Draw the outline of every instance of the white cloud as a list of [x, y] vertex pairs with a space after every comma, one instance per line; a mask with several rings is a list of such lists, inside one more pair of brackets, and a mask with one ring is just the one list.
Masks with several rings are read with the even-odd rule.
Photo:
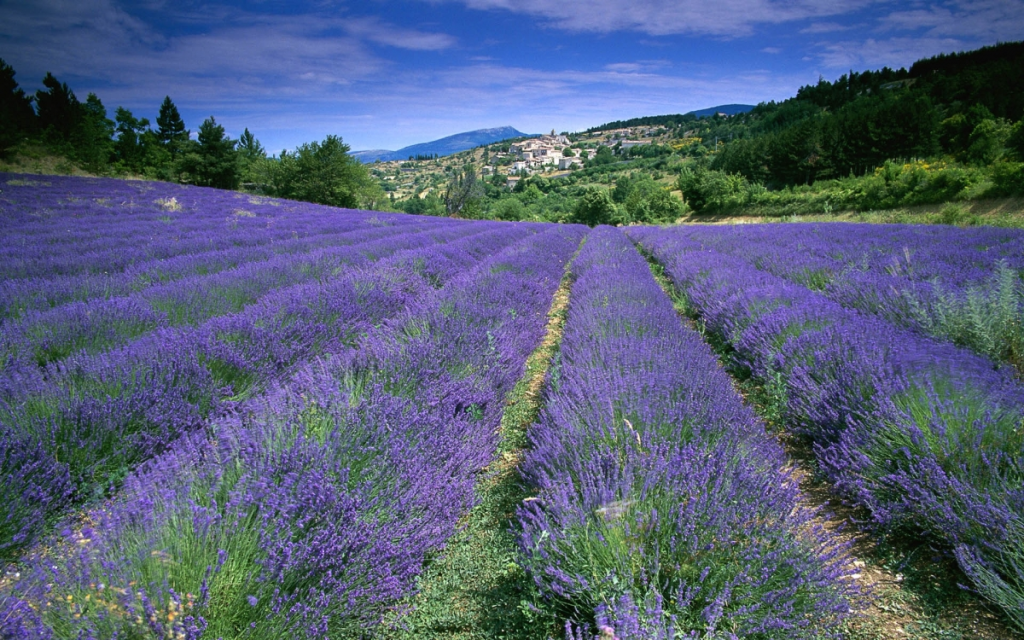
[[[861, 40], [849, 38], [843, 40], [818, 42], [819, 58], [827, 68], [848, 69], [888, 66], [893, 68], [906, 67], [921, 59], [944, 53], [969, 50], [999, 42], [1019, 39], [1024, 30], [1024, 0], [955, 0], [886, 13], [878, 18], [872, 36]], [[827, 32], [823, 28], [818, 33]]]
[[924, 8], [892, 12], [880, 20], [881, 27], [886, 30], [923, 32], [931, 38], [949, 37], [990, 44], [999, 41], [1018, 40], [1024, 32], [1024, 0], [957, 0], [952, 2], [931, 5]]
[[833, 0], [799, 0], [795, 2], [784, 2], [780, 0], [719, 0], [712, 2], [693, 0], [456, 0], [473, 9], [486, 10], [497, 9], [537, 16], [547, 21], [550, 26], [571, 31], [586, 32], [638, 31], [651, 35], [696, 34], [719, 36], [738, 36], [750, 34], [756, 25], [781, 23], [846, 14], [867, 5], [870, 0], [850, 0], [844, 3]]
[[456, 39], [444, 33], [435, 33], [397, 27], [393, 25], [386, 24], [375, 18], [344, 19], [343, 28], [351, 35], [383, 45], [410, 50], [431, 51], [437, 51], [447, 49], [456, 45]]
[[909, 67], [915, 61], [938, 54], [969, 49], [962, 41], [955, 39], [931, 38], [891, 38], [882, 40], [870, 39], [863, 41], [847, 41], [831, 43], [820, 43], [823, 51], [819, 56], [826, 68], [848, 70], [846, 69], [860, 70], [866, 67], [876, 68], [886, 66], [893, 68]]
[[[327, 15], [272, 16], [216, 8], [196, 10], [180, 9], [173, 19], [208, 28], [189, 28], [184, 35], [166, 35], [120, 9], [113, 0], [84, 0], [66, 3], [56, 0], [46, 0], [28, 5], [0, 5], [0, 43], [8, 62], [18, 70], [21, 84], [30, 86], [50, 70], [61, 80], [74, 79], [71, 86], [78, 92], [95, 91], [117, 103], [137, 103], [167, 94], [212, 108], [219, 104], [244, 102], [257, 97], [281, 98], [316, 92], [378, 76], [390, 63], [372, 51], [368, 43], [419, 51], [441, 50], [454, 46], [456, 40], [448, 35], [398, 27], [373, 18], [351, 18]], [[202, 24], [198, 18], [216, 12], [219, 18]]]
[[853, 28], [848, 25], [844, 25], [834, 22], [815, 22], [800, 30], [800, 34], [816, 34], [829, 33], [843, 31]]

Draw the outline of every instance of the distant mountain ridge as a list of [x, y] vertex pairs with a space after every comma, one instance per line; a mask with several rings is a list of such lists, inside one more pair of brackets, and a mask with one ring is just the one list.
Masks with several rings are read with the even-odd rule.
[[396, 151], [384, 150], [367, 150], [351, 152], [350, 155], [364, 163], [371, 163], [377, 161], [405, 160], [417, 156], [431, 156], [435, 154], [440, 157], [449, 155], [507, 139], [526, 137], [534, 137], [538, 134], [526, 134], [510, 126], [504, 126], [495, 128], [481, 129], [457, 134], [429, 142], [421, 143], [405, 147]]
[[704, 117], [711, 116], [717, 113], [722, 113], [726, 115], [735, 115], [739, 113], [745, 113], [751, 111], [755, 105], [737, 104], [727, 104], [689, 112], [683, 115], [692, 115], [699, 118]]
[[689, 112], [685, 114], [675, 114], [639, 117], [625, 120], [615, 121], [587, 129], [585, 133], [591, 133], [599, 131], [640, 126], [676, 126], [684, 122], [694, 120], [705, 117], [712, 116], [717, 113], [723, 113], [730, 116], [751, 111], [756, 106], [743, 104], [726, 104]]

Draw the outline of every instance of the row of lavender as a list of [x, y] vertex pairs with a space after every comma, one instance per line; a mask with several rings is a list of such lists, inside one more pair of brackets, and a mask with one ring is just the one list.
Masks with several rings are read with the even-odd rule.
[[989, 358], [901, 329], [875, 316], [845, 308], [821, 294], [758, 269], [740, 259], [708, 249], [687, 230], [636, 229], [629, 235], [655, 256], [709, 328], [733, 346], [738, 362], [785, 397], [785, 422], [814, 443], [820, 469], [846, 497], [869, 509], [877, 526], [922, 532], [952, 552], [976, 589], [1001, 607], [1017, 626], [1024, 628], [1024, 387], [1005, 369], [997, 370]]
[[364, 337], [357, 348], [339, 350], [322, 363], [307, 365], [243, 413], [216, 421], [213, 437], [189, 436], [131, 476], [121, 497], [87, 515], [89, 525], [31, 562], [0, 605], [0, 623], [12, 637], [267, 637], [338, 637], [378, 623], [390, 605], [411, 590], [426, 555], [444, 544], [471, 503], [475, 473], [493, 457], [503, 398], [523, 371], [526, 358], [542, 336], [547, 307], [566, 262], [584, 234], [581, 228], [554, 227], [517, 243], [459, 275]]
[[321, 282], [295, 285], [273, 292], [238, 313], [216, 317], [195, 327], [156, 331], [117, 349], [93, 355], [80, 353], [31, 374], [20, 370], [0, 378], [0, 475], [0, 547], [6, 556], [33, 542], [47, 520], [74, 504], [106, 491], [134, 466], [156, 454], [181, 434], [202, 429], [209, 417], [237, 408], [237, 402], [255, 394], [304, 360], [350, 346], [375, 325], [404, 308], [408, 303], [488, 255], [538, 229], [487, 224], [467, 229], [460, 225], [436, 232], [397, 234], [376, 250], [381, 260], [356, 264]]
[[1024, 370], [1024, 233], [1020, 230], [985, 228], [964, 229], [942, 226], [827, 224], [802, 224], [794, 225], [752, 225], [735, 228], [690, 230], [688, 237], [724, 253], [750, 261], [754, 265], [786, 279], [821, 291], [829, 298], [845, 306], [880, 315], [891, 322], [968, 347], [999, 361], [1009, 361]]
[[267, 260], [248, 262], [218, 274], [190, 276], [167, 284], [153, 284], [133, 294], [108, 298], [101, 297], [61, 305], [45, 311], [28, 312], [16, 321], [10, 321], [0, 326], [0, 360], [5, 371], [26, 366], [44, 366], [78, 352], [97, 353], [120, 345], [131, 339], [159, 328], [195, 325], [210, 318], [238, 312], [275, 290], [306, 283], [324, 282], [343, 270], [371, 262], [394, 251], [393, 238], [398, 235], [429, 244], [439, 232], [451, 239], [453, 233], [468, 235], [480, 231], [480, 225], [453, 226], [437, 222], [431, 225], [402, 226], [371, 234], [359, 231], [328, 237], [334, 244], [305, 252], [280, 255]]
[[161, 260], [240, 247], [264, 247], [294, 239], [353, 230], [367, 225], [418, 224], [421, 219], [379, 212], [340, 212], [313, 205], [255, 198], [238, 193], [158, 183], [48, 176], [42, 184], [37, 178], [0, 173], [0, 228], [6, 241], [0, 249], [0, 280], [82, 275], [113, 276], [146, 261]]
[[[326, 232], [313, 235], [290, 235], [260, 244], [248, 243], [260, 239], [262, 234], [249, 234], [235, 246], [196, 253], [190, 252], [164, 258], [154, 258], [135, 262], [119, 272], [85, 273], [8, 279], [0, 283], [0, 324], [23, 318], [27, 314], [45, 311], [73, 302], [129, 296], [154, 285], [165, 285], [186, 278], [216, 274], [242, 266], [267, 261], [277, 257], [304, 253], [327, 247], [376, 240], [395, 232], [395, 225], [368, 225], [362, 212], [353, 212], [352, 219], [342, 224], [335, 222]], [[402, 227], [408, 229], [419, 225], [402, 223]], [[78, 255], [72, 248], [67, 253]], [[184, 249], [188, 246], [181, 241], [180, 246]]]
[[635, 639], [697, 637], [818, 637], [831, 631], [844, 617], [856, 592], [850, 581], [845, 550], [814, 519], [813, 511], [802, 506], [796, 481], [787, 468], [785, 455], [736, 392], [699, 334], [683, 326], [670, 301], [656, 283], [646, 262], [620, 231], [602, 226], [591, 233], [572, 270], [574, 278], [558, 368], [552, 372], [543, 414], [530, 433], [530, 449], [523, 466], [525, 477], [537, 493], [519, 509], [522, 560], [547, 606], [567, 623], [567, 636]]

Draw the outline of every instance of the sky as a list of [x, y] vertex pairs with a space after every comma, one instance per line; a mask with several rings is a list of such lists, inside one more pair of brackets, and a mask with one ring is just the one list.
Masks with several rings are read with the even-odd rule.
[[822, 77], [832, 81], [848, 71], [908, 66], [923, 57], [1024, 38], [1024, 0], [953, 0], [937, 2], [870, 0], [401, 0], [241, 0], [214, 2], [145, 0], [0, 0], [0, 57], [15, 69], [18, 83], [33, 93], [47, 71], [68, 84], [82, 101], [91, 91], [101, 98], [111, 118], [119, 105], [153, 122], [165, 94], [172, 98], [192, 132], [211, 114], [235, 139], [247, 127], [271, 153], [337, 134], [353, 149], [395, 149], [468, 130], [509, 125], [527, 133], [577, 131], [618, 119], [684, 112], [724, 104], [783, 100]]

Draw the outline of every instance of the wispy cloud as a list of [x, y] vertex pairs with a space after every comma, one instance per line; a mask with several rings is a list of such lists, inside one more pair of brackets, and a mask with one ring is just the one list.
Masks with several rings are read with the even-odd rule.
[[821, 43], [822, 51], [818, 56], [827, 68], [847, 70], [848, 69], [859, 70], [865, 67], [875, 68], [885, 66], [892, 68], [907, 67], [919, 59], [932, 56], [939, 53], [963, 50], [967, 48], [962, 41], [955, 39], [931, 38], [894, 38], [878, 40], [870, 38], [865, 41], [848, 41], [829, 43]]
[[886, 30], [923, 32], [930, 37], [953, 37], [971, 41], [993, 42], [1019, 39], [1024, 33], [1024, 0], [958, 0], [951, 2], [939, 3], [922, 8], [890, 13], [880, 20], [881, 27]]
[[472, 9], [485, 10], [504, 10], [541, 17], [550, 26], [571, 31], [592, 32], [635, 31], [658, 36], [678, 34], [698, 34], [718, 36], [740, 36], [752, 33], [756, 25], [774, 24], [846, 14], [867, 5], [870, 0], [852, 0], [845, 2], [830, 0], [799, 0], [793, 3], [776, 0], [721, 0], [711, 3], [698, 0], [455, 0]]
[[834, 22], [815, 22], [800, 30], [800, 34], [815, 34], [830, 33], [848, 30], [852, 28], [852, 25], [845, 25]]
[[447, 49], [456, 45], [456, 39], [448, 34], [422, 31], [398, 27], [372, 18], [347, 18], [343, 23], [343, 28], [352, 35], [379, 44], [403, 49], [423, 51], [437, 51]]
[[[869, 36], [862, 39], [847, 37], [843, 40], [818, 42], [818, 58], [829, 68], [854, 69], [883, 66], [898, 67], [908, 66], [919, 59], [943, 53], [968, 50], [996, 42], [1019, 39], [1024, 31], [1024, 0], [952, 0], [883, 14], [877, 18]], [[826, 33], [825, 28], [813, 31], [809, 27], [804, 33]]]

